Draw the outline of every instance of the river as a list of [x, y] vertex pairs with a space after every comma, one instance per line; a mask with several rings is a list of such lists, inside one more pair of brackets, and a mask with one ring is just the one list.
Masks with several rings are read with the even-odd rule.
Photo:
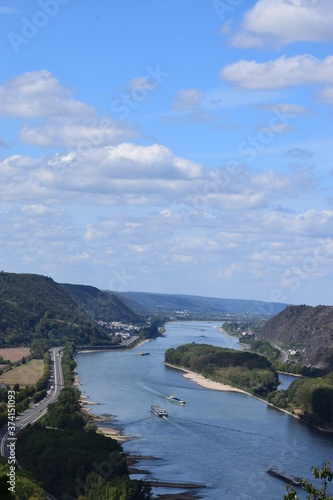
[[[159, 457], [158, 461], [143, 461], [137, 466], [149, 470], [149, 476], [133, 476], [133, 478], [147, 478], [177, 482], [192, 482], [206, 485], [205, 489], [197, 490], [200, 498], [216, 500], [226, 499], [241, 500], [282, 500], [287, 488], [284, 482], [266, 473], [268, 468], [275, 467], [291, 474], [312, 480], [311, 465], [320, 466], [325, 458], [333, 464], [333, 436], [311, 428], [300, 421], [249, 396], [240, 393], [216, 391], [202, 388], [193, 382], [185, 379], [180, 371], [167, 367], [163, 364], [164, 354], [168, 348], [191, 342], [204, 343], [236, 349], [241, 348], [238, 339], [221, 332], [219, 322], [175, 322], [166, 324], [166, 334], [135, 349], [126, 351], [79, 353], [77, 359], [80, 388], [89, 398], [100, 404], [92, 407], [93, 414], [114, 414], [118, 421], [111, 426], [118, 426], [124, 433], [136, 437], [123, 445], [125, 452], [132, 454]], [[167, 409], [169, 419], [160, 419], [150, 412], [150, 406], [155, 403]], [[165, 398], [172, 393], [186, 401], [186, 406], [178, 406]], [[281, 375], [282, 388], [286, 388], [294, 377]], [[139, 351], [148, 351], [150, 355], [140, 356]], [[306, 499], [301, 491], [300, 499]], [[168, 491], [158, 488], [159, 493]]]

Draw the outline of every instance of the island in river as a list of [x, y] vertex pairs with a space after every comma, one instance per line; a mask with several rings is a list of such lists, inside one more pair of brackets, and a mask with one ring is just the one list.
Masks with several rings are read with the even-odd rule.
[[277, 373], [273, 368], [271, 363], [264, 357], [254, 353], [222, 348], [210, 345], [191, 343], [168, 349], [165, 354], [165, 363], [187, 371], [186, 377], [190, 378], [202, 386], [219, 390], [229, 390], [242, 391], [266, 401], [270, 404], [322, 430], [333, 431], [333, 372], [322, 377], [295, 380], [286, 391], [278, 389], [279, 382]]

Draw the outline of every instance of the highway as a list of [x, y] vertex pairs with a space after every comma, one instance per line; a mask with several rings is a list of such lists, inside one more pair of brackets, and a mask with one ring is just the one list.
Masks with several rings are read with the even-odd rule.
[[[50, 377], [49, 385], [51, 387], [46, 398], [24, 411], [23, 413], [16, 417], [15, 424], [15, 435], [28, 424], [33, 424], [43, 416], [47, 411], [48, 404], [55, 402], [58, 397], [63, 386], [63, 376], [61, 368], [61, 348], [53, 348], [49, 350], [51, 354]], [[8, 449], [8, 445], [13, 442], [13, 439], [9, 437], [8, 432], [9, 432], [7, 426], [0, 431], [0, 452], [2, 456], [8, 457], [9, 450]]]

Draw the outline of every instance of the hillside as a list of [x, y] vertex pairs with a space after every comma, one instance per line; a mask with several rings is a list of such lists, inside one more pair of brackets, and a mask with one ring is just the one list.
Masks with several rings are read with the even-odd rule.
[[92, 286], [68, 284], [62, 284], [63, 288], [69, 293], [82, 309], [84, 309], [89, 315], [91, 319], [98, 320], [102, 320], [106, 322], [117, 321], [121, 321], [127, 323], [135, 323], [142, 322], [142, 317], [137, 314], [133, 309], [116, 295], [113, 293], [106, 291], [102, 291]]
[[118, 292], [117, 294], [122, 300], [127, 302], [133, 309], [150, 314], [166, 314], [180, 317], [186, 313], [192, 317], [197, 317], [224, 318], [228, 315], [243, 317], [270, 317], [276, 314], [285, 308], [286, 304], [249, 300], [207, 297], [187, 295], [168, 294], [137, 292]]
[[[105, 294], [92, 287], [83, 287], [71, 285], [62, 285], [55, 282], [50, 278], [32, 274], [19, 274], [0, 272], [0, 346], [5, 347], [9, 345], [28, 345], [34, 340], [46, 339], [50, 344], [60, 344], [69, 340], [80, 343], [109, 343], [110, 339], [103, 328], [99, 327], [93, 319], [128, 321], [138, 317], [126, 304], [122, 305], [120, 299], [111, 294]], [[94, 309], [94, 300], [96, 305]]]
[[284, 347], [292, 347], [300, 350], [301, 358], [301, 363], [307, 366], [333, 371], [333, 306], [320, 306], [314, 307], [303, 305], [298, 306], [288, 306], [281, 312], [266, 322], [262, 329], [256, 334], [256, 338], [270, 341]]

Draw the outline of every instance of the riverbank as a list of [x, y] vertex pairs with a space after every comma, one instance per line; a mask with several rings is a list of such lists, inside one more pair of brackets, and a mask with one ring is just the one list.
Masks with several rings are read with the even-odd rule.
[[174, 369], [176, 369], [184, 372], [183, 376], [188, 379], [196, 383], [202, 387], [209, 389], [218, 390], [218, 391], [237, 392], [246, 394], [251, 395], [251, 394], [243, 390], [236, 388], [232, 386], [213, 381], [196, 372], [183, 368], [172, 365], [168, 363], [164, 362], [164, 365]]

